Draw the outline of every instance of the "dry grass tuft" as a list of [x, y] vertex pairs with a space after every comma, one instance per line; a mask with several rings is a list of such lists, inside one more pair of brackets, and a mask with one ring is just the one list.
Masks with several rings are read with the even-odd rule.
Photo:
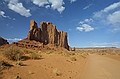
[[53, 69], [53, 73], [57, 76], [61, 76], [62, 74], [59, 69], [55, 68], [57, 69]]
[[20, 60], [23, 54], [23, 53], [19, 48], [15, 46], [10, 46], [12, 47], [7, 48], [3, 51], [3, 55], [7, 58], [11, 60], [15, 60], [16, 61]]
[[16, 65], [21, 66], [26, 66], [22, 61], [18, 61], [17, 60]]
[[43, 56], [39, 53], [30, 53], [30, 58], [33, 59], [39, 59]]
[[71, 57], [70, 60], [72, 61], [76, 61], [78, 60], [74, 57]]

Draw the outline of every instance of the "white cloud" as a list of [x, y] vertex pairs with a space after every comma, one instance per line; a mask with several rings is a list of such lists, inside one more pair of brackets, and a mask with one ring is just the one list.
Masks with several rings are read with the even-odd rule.
[[8, 8], [18, 13], [23, 16], [27, 17], [31, 16], [30, 10], [25, 8], [22, 3], [19, 3], [18, 0], [10, 0], [8, 6]]
[[90, 23], [88, 22], [93, 22], [93, 19], [91, 18], [89, 19], [85, 19], [85, 21], [84, 22]]
[[100, 11], [96, 12], [95, 12], [93, 17], [96, 18], [101, 18], [108, 17], [106, 16], [111, 13], [108, 12], [113, 11], [117, 8], [120, 7], [120, 2], [118, 2], [113, 4], [112, 4], [109, 6]]
[[51, 4], [51, 8], [56, 9], [57, 9], [58, 12], [62, 13], [64, 11], [65, 7], [61, 5], [65, 4], [64, 3], [63, 0], [49, 0], [49, 1], [52, 5]]
[[89, 4], [89, 5], [83, 8], [83, 10], [85, 10], [89, 8], [89, 7], [93, 5], [91, 4]]
[[16, 20], [14, 17], [13, 20]]
[[87, 24], [82, 24], [81, 26], [76, 28], [78, 30], [82, 32], [82, 31], [89, 32], [94, 30], [94, 28]]
[[107, 7], [102, 11], [104, 12], [108, 12], [117, 8], [120, 7], [120, 2], [116, 2], [118, 3], [115, 3]]
[[[63, 5], [64, 4], [64, 1], [63, 0], [32, 0], [32, 1], [35, 5], [38, 5], [40, 7], [50, 8], [51, 7], [52, 9], [57, 10], [60, 14], [65, 10], [65, 7]], [[47, 5], [46, 4], [47, 4]], [[46, 6], [45, 6], [46, 5]]]
[[120, 10], [118, 11], [117, 11], [111, 14], [109, 14], [107, 18], [109, 23], [113, 24], [120, 23]]
[[77, 24], [83, 24], [84, 22], [85, 21], [81, 21]]
[[4, 15], [6, 13], [4, 11], [0, 11], [0, 15], [3, 17], [7, 17]]
[[9, 41], [19, 41], [23, 39], [20, 38], [5, 38]]
[[5, 16], [5, 12], [4, 11], [0, 11], [0, 16], [3, 16], [1, 17], [12, 19], [8, 16]]
[[23, 40], [20, 38], [5, 38], [9, 43], [21, 41], [19, 40]]
[[70, 3], [76, 2], [78, 0], [70, 0]]
[[81, 21], [77, 24], [81, 24], [88, 23], [95, 21], [91, 18], [90, 19], [86, 19], [83, 21]]
[[50, 5], [46, 5], [45, 8], [50, 8]]
[[105, 25], [103, 26], [108, 26], [108, 30], [115, 33], [115, 32], [120, 31], [120, 8], [119, 10], [120, 6], [120, 1], [116, 3], [114, 3], [100, 11], [94, 13], [93, 18], [101, 24]]
[[44, 6], [45, 4], [49, 4], [48, 0], [32, 0], [33, 3], [39, 6]]

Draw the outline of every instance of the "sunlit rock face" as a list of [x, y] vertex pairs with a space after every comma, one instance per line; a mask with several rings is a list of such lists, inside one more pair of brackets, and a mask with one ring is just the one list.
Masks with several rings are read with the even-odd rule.
[[52, 22], [42, 22], [40, 23], [40, 27], [39, 29], [37, 24], [34, 20], [30, 20], [30, 29], [28, 33], [27, 39], [29, 40], [33, 40], [43, 43], [45, 45], [49, 44], [53, 44], [55, 46], [63, 47], [69, 50], [69, 47], [67, 37], [67, 32], [57, 30], [55, 25], [52, 24]]

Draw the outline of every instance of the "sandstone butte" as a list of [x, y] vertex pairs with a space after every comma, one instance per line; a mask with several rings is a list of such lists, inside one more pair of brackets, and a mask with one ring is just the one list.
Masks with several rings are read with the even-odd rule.
[[13, 45], [24, 48], [28, 48], [43, 50], [41, 49], [48, 50], [55, 50], [53, 49], [57, 50], [63, 48], [61, 49], [65, 49], [69, 50], [69, 47], [67, 37], [67, 32], [61, 31], [56, 29], [56, 26], [51, 23], [53, 22], [42, 22], [41, 21], [40, 26], [39, 28], [37, 24], [34, 20], [30, 20], [30, 28], [28, 33], [27, 38], [24, 39], [20, 41], [16, 42], [14, 42], [11, 44], [9, 45]]
[[51, 44], [55, 46], [63, 47], [64, 48], [69, 49], [69, 47], [67, 37], [67, 32], [61, 31], [56, 29], [56, 26], [51, 23], [53, 22], [42, 22], [40, 23], [40, 27], [39, 29], [37, 24], [34, 20], [30, 20], [30, 29], [28, 33], [27, 39], [29, 40], [33, 40], [43, 43], [44, 45]]
[[6, 39], [5, 39], [1, 37], [0, 38], [0, 46], [5, 44], [9, 44]]

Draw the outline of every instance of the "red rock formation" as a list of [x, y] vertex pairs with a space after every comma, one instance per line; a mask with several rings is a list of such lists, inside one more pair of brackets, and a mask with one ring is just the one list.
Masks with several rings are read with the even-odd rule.
[[46, 45], [49, 44], [53, 44], [54, 46], [58, 46], [63, 47], [67, 49], [69, 49], [67, 38], [67, 33], [62, 31], [59, 31], [57, 30], [55, 25], [54, 25], [50, 22], [41, 22], [40, 24], [40, 28], [38, 28], [37, 23], [33, 20], [31, 20], [30, 23], [30, 29], [28, 34], [28, 38], [27, 36], [28, 40], [33, 40], [38, 41]]
[[0, 46], [5, 44], [9, 44], [6, 39], [5, 39], [1, 37], [0, 38]]

